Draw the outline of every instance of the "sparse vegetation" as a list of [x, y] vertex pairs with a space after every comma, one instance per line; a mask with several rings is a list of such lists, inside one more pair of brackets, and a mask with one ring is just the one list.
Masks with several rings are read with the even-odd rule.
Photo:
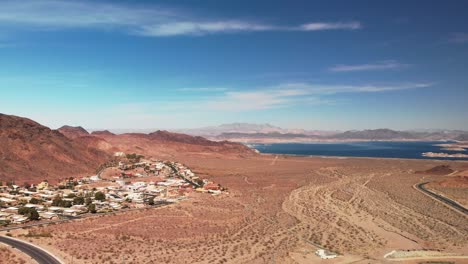
[[98, 211], [96, 211], [96, 206], [94, 204], [90, 204], [89, 206], [88, 204], [88, 211], [93, 214], [94, 214]]
[[[313, 254], [315, 248], [310, 244], [318, 244], [338, 253], [344, 259], [352, 254], [378, 263], [382, 257], [381, 252], [388, 247], [388, 240], [396, 238], [405, 243], [412, 244], [411, 239], [430, 241], [433, 245], [446, 251], [453, 249], [451, 242], [463, 246], [467, 228], [463, 217], [419, 194], [412, 187], [421, 175], [406, 172], [414, 167], [415, 161], [355, 159], [347, 160], [303, 158], [297, 157], [277, 160], [276, 165], [271, 165], [271, 157], [265, 156], [253, 159], [187, 158], [187, 164], [195, 164], [204, 177], [216, 180], [229, 187], [231, 194], [224, 196], [202, 196], [194, 191], [192, 199], [168, 207], [94, 217], [74, 222], [52, 225], [42, 228], [40, 232], [50, 232], [54, 238], [42, 237], [38, 241], [85, 263], [118, 263], [123, 260], [134, 263], [146, 263], [150, 260], [155, 263], [268, 263], [289, 263], [291, 254], [297, 252], [302, 259], [309, 252], [313, 261], [318, 259]], [[94, 206], [88, 196], [84, 201], [91, 213]], [[416, 161], [426, 165], [431, 161]]]
[[45, 238], [49, 238], [53, 237], [52, 234], [53, 233], [47, 232], [33, 232], [29, 231], [25, 236], [25, 237], [32, 238], [41, 238], [41, 237]]
[[18, 213], [27, 217], [28, 219], [33, 220], [39, 220], [40, 217], [38, 212], [37, 212], [35, 208], [22, 207], [18, 209]]
[[96, 199], [94, 200], [104, 201], [106, 198], [105, 194], [101, 192], [96, 192], [94, 198]]

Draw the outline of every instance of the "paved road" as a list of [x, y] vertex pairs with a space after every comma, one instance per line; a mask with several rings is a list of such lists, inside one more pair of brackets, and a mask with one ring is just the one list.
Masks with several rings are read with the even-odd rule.
[[14, 239], [2, 236], [0, 236], [0, 242], [11, 246], [17, 249], [30, 256], [34, 259], [40, 264], [61, 264], [61, 262], [53, 256], [48, 253], [45, 251], [37, 247], [27, 243]]
[[435, 193], [429, 190], [424, 187], [428, 182], [424, 182], [426, 183], [421, 183], [416, 185], [415, 187], [419, 190], [428, 195], [432, 197], [461, 212], [465, 214], [465, 215], [468, 214], [468, 210], [464, 207], [454, 201], [442, 196]]

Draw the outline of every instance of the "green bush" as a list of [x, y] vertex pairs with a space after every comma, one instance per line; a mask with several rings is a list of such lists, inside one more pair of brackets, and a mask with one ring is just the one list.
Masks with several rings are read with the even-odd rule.
[[97, 212], [96, 209], [95, 205], [94, 204], [90, 204], [88, 207], [89, 212], [93, 214], [95, 214]]
[[28, 219], [33, 220], [39, 220], [40, 217], [38, 212], [37, 212], [35, 208], [21, 207], [20, 209], [19, 207], [18, 213], [22, 215], [25, 215]]
[[33, 199], [32, 197], [29, 201], [29, 203], [34, 204], [38, 204], [42, 203], [42, 200], [38, 199], [33, 197]]
[[73, 204], [78, 205], [82, 205], [86, 202], [85, 201], [84, 197], [80, 196], [78, 196], [73, 199]]
[[106, 198], [105, 194], [101, 192], [96, 192], [95, 195], [95, 200], [104, 201]]

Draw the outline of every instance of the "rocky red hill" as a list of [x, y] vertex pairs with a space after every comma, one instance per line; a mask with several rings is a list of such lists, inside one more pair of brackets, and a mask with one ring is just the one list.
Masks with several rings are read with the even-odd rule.
[[92, 174], [99, 165], [107, 160], [109, 156], [106, 152], [99, 150], [92, 145], [83, 144], [66, 137], [58, 131], [52, 130], [29, 119], [15, 116], [0, 114], [0, 180], [4, 181], [13, 180], [18, 184], [22, 184], [25, 182], [37, 182], [46, 179], [53, 182], [66, 177]]
[[83, 128], [79, 126], [76, 127], [70, 126], [65, 125], [58, 129], [58, 131], [67, 137], [73, 139], [80, 137], [87, 136], [89, 135], [89, 132]]
[[104, 131], [94, 131], [90, 134], [93, 136], [114, 136], [115, 134], [107, 130], [102, 130]]
[[446, 175], [450, 174], [454, 172], [450, 167], [449, 165], [439, 165], [424, 171], [416, 171], [416, 173], [421, 174], [442, 175]]
[[193, 154], [202, 155], [229, 155], [242, 156], [255, 155], [254, 151], [243, 144], [225, 141], [211, 141], [201, 137], [163, 131], [157, 131], [149, 134], [139, 133], [130, 133], [117, 135], [110, 133], [92, 133], [93, 136], [101, 138], [111, 145], [114, 151], [121, 151], [129, 153], [138, 153], [160, 158], [175, 158], [181, 155], [189, 155]]
[[20, 117], [0, 114], [0, 181], [7, 181], [14, 180], [18, 185], [27, 182], [37, 182], [46, 179], [53, 182], [68, 177], [93, 174], [99, 166], [109, 160], [114, 152], [121, 151], [128, 153], [136, 153], [163, 159], [174, 159], [182, 155], [229, 155], [242, 156], [255, 155], [254, 151], [242, 144], [225, 141], [217, 142], [208, 140], [202, 137], [197, 137], [164, 131], [158, 131], [149, 134], [135, 133], [116, 135], [108, 131], [94, 132], [90, 134], [84, 129], [79, 127], [64, 126], [57, 130], [52, 130], [29, 119]]

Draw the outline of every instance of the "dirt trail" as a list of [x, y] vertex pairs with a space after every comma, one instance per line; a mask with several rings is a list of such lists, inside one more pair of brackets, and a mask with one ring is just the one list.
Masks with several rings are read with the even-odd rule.
[[[321, 183], [312, 181], [309, 185], [294, 190], [283, 203], [283, 210], [298, 219], [302, 226], [314, 227], [306, 233], [312, 240], [326, 248], [338, 252], [344, 252], [361, 255], [370, 251], [381, 252], [386, 248], [405, 248], [418, 249], [423, 247], [425, 241], [440, 237], [440, 230], [450, 230], [450, 236], [455, 240], [462, 241], [467, 234], [465, 230], [435, 218], [429, 221], [428, 217], [394, 200], [386, 193], [369, 187], [372, 181], [378, 181], [383, 177], [392, 177], [390, 173], [382, 174], [372, 173], [346, 176], [346, 173], [333, 168], [324, 168], [314, 172], [321, 176], [327, 176], [333, 182]], [[412, 222], [401, 221], [395, 222], [394, 216], [406, 216]], [[434, 224], [439, 225], [441, 229], [433, 229]], [[374, 255], [375, 259], [380, 256]]]
[[278, 155], [277, 154], [271, 163], [269, 164], [273, 166], [275, 165], [277, 160], [278, 160]]

